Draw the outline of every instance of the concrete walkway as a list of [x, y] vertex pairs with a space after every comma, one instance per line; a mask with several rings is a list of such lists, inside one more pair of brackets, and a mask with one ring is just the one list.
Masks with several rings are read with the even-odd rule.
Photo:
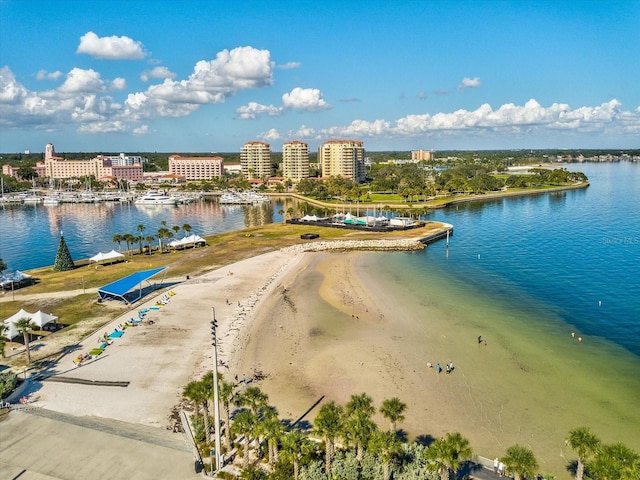
[[18, 407], [0, 419], [0, 479], [43, 480], [70, 479], [139, 480], [164, 478], [181, 479], [191, 479], [202, 478], [196, 473], [193, 454], [183, 434], [174, 433], [161, 429], [94, 417], [77, 417], [30, 406], [22, 410]]

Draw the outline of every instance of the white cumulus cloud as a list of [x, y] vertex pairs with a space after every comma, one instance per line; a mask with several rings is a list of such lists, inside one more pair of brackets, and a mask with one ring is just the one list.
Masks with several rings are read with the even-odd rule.
[[283, 105], [279, 107], [272, 105], [263, 105], [256, 102], [251, 102], [244, 106], [239, 107], [236, 111], [239, 119], [253, 119], [263, 115], [275, 116], [283, 113], [288, 110], [300, 110], [312, 112], [332, 108], [324, 99], [322, 93], [319, 89], [294, 87], [291, 92], [283, 94], [282, 99]]
[[299, 62], [289, 62], [284, 64], [278, 65], [275, 67], [278, 69], [283, 69], [283, 70], [300, 68], [301, 67], [301, 63]]
[[268, 141], [273, 141], [281, 139], [281, 136], [278, 131], [274, 128], [260, 134], [258, 137]]
[[36, 76], [37, 80], [56, 80], [59, 78], [63, 75], [61, 71], [49, 72], [45, 70], [41, 69], [42, 70], [39, 70]]
[[87, 54], [95, 58], [117, 60], [130, 60], [143, 59], [146, 55], [142, 43], [125, 36], [117, 37], [118, 36], [98, 37], [94, 32], [90, 31], [80, 38], [80, 43], [76, 51], [77, 54]]
[[58, 91], [66, 93], [93, 92], [104, 90], [104, 83], [99, 73], [91, 69], [87, 69], [73, 68], [67, 75], [65, 82], [58, 89]]
[[281, 114], [282, 110], [282, 107], [278, 107], [271, 105], [262, 105], [255, 102], [249, 102], [249, 104], [240, 107], [236, 109], [236, 113], [238, 114], [238, 118], [243, 119], [254, 119], [262, 115], [276, 116]]
[[308, 88], [304, 89], [296, 86], [290, 93], [285, 93], [282, 97], [283, 105], [285, 109], [296, 109], [310, 111], [316, 111], [331, 108], [331, 107], [323, 98], [322, 92], [318, 89], [312, 88]]
[[247, 46], [219, 52], [213, 60], [201, 60], [195, 64], [193, 73], [185, 80], [174, 80], [166, 77], [163, 83], [149, 86], [145, 92], [130, 93], [125, 103], [125, 111], [137, 120], [156, 117], [172, 117], [185, 116], [198, 109], [200, 105], [224, 102], [229, 97], [242, 90], [265, 87], [273, 84], [273, 64], [268, 50], [260, 50]]
[[579, 134], [595, 133], [602, 134], [631, 134], [640, 131], [640, 111], [623, 111], [621, 103], [616, 99], [594, 106], [585, 106], [572, 109], [568, 104], [558, 103], [545, 107], [532, 98], [523, 105], [504, 104], [495, 109], [488, 104], [481, 105], [475, 110], [462, 109], [451, 112], [428, 113], [407, 115], [392, 122], [380, 119], [373, 121], [356, 119], [346, 126], [335, 126], [321, 130], [322, 137], [372, 137], [407, 138], [428, 135], [444, 135], [456, 132], [464, 132], [468, 135], [515, 134], [540, 134], [569, 131]]
[[136, 135], [144, 135], [150, 132], [148, 125], [144, 124], [146, 125], [142, 125], [133, 129], [133, 134]]
[[144, 82], [148, 82], [151, 79], [172, 79], [176, 77], [176, 74], [170, 71], [167, 67], [163, 66], [157, 66], [150, 70], [146, 70], [140, 75], [140, 79]]
[[458, 85], [459, 90], [464, 90], [468, 88], [476, 88], [480, 87], [481, 83], [479, 77], [470, 78], [468, 77], [464, 77], [460, 84]]

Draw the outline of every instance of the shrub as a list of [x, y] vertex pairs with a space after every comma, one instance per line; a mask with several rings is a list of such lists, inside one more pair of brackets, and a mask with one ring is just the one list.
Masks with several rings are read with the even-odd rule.
[[18, 383], [18, 378], [16, 374], [10, 372], [8, 373], [4, 373], [0, 374], [0, 398], [6, 398], [16, 387]]

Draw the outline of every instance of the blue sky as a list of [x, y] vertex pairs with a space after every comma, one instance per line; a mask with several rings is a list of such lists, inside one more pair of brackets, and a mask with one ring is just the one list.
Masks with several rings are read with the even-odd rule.
[[38, 1], [0, 0], [0, 152], [43, 151], [47, 142], [55, 143], [57, 152], [236, 152], [249, 140], [268, 141], [275, 152], [288, 140], [306, 140], [312, 150], [328, 139], [349, 138], [363, 141], [367, 150], [547, 148], [640, 148], [640, 0], [592, 1], [458, 1], [454, 0], [422, 1], [221, 1], [121, 1]]

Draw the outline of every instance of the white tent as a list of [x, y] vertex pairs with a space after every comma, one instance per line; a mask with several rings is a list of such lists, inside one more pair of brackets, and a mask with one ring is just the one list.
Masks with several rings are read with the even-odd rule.
[[10, 340], [17, 336], [19, 332], [15, 324], [13, 323], [8, 322], [4, 321], [3, 323], [7, 328], [3, 331], [3, 336]]
[[58, 320], [58, 317], [51, 314], [48, 314], [40, 310], [31, 316], [31, 321], [35, 324], [41, 328], [48, 323]]
[[191, 245], [205, 244], [207, 242], [203, 238], [195, 234], [191, 235], [178, 240], [175, 240], [169, 243], [169, 246], [174, 248], [181, 247], [185, 247]]
[[95, 256], [90, 258], [90, 261], [93, 262], [111, 261], [113, 262], [124, 258], [124, 255], [119, 253], [114, 250], [110, 250], [112, 251], [104, 253], [100, 252]]
[[20, 311], [8, 318], [4, 320], [4, 324], [7, 328], [4, 333], [4, 336], [10, 340], [17, 336], [20, 333], [16, 327], [16, 323], [23, 318], [27, 318], [32, 319], [33, 316], [34, 315], [22, 309]]
[[20, 285], [24, 282], [31, 281], [32, 277], [26, 273], [16, 270], [16, 272], [12, 274], [11, 273], [4, 275], [0, 276], [0, 287], [7, 289], [12, 288], [12, 284], [16, 284]]
[[300, 221], [311, 222], [317, 222], [319, 219], [320, 218], [315, 215], [306, 215], [300, 219]]

